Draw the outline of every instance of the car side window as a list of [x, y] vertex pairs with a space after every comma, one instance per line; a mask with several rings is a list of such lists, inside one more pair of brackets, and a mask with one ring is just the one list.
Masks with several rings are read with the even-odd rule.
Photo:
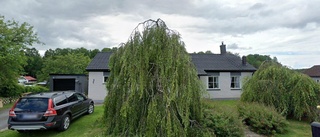
[[77, 96], [78, 100], [79, 100], [83, 101], [84, 99], [84, 97], [83, 96], [79, 94], [74, 94]]
[[68, 98], [68, 102], [71, 102], [78, 101], [78, 97], [74, 94], [69, 97]]
[[62, 105], [67, 103], [68, 101], [66, 97], [67, 96], [59, 96], [54, 99], [56, 106]]

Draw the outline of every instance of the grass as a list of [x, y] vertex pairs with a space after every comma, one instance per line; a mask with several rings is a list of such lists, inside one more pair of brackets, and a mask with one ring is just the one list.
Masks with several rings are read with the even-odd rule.
[[[284, 134], [276, 134], [275, 137], [308, 137], [312, 136], [311, 128], [310, 123], [302, 121], [290, 120], [288, 120], [289, 123], [288, 128], [288, 132]], [[239, 101], [240, 100], [205, 100], [206, 104], [214, 106], [215, 105], [220, 105], [233, 109], [237, 109], [236, 106]]]
[[[46, 131], [34, 131], [29, 133], [23, 134], [19, 133], [16, 131], [8, 130], [1, 132], [0, 131], [0, 136], [11, 137], [44, 137], [42, 136], [51, 137], [69, 137], [73, 136], [82, 137], [95, 137], [106, 136], [102, 133], [104, 133], [104, 129], [102, 125], [101, 124], [101, 118], [103, 114], [103, 106], [97, 106], [95, 107], [95, 111], [93, 114], [84, 116], [79, 118], [74, 121], [73, 120], [70, 127], [67, 131], [63, 132], [60, 132], [52, 130]], [[292, 120], [288, 120], [289, 124], [288, 128], [288, 132], [285, 134], [276, 134], [275, 137], [297, 137], [312, 136], [310, 123]], [[240, 100], [204, 100], [206, 101], [208, 105], [221, 105], [227, 108], [234, 109], [236, 109], [236, 106], [239, 101]], [[8, 109], [12, 106], [8, 105]]]
[[7, 109], [12, 107], [14, 103], [8, 103], [10, 104], [5, 104], [1, 109], [0, 107], [0, 111], [6, 109]]
[[312, 136], [311, 127], [309, 123], [305, 122], [292, 120], [288, 120], [289, 124], [288, 128], [288, 132], [285, 134], [276, 134], [276, 137], [310, 137]]
[[68, 130], [63, 132], [59, 132], [54, 130], [34, 131], [25, 133], [19, 133], [16, 131], [11, 130], [7, 130], [2, 132], [0, 132], [0, 136], [3, 137], [74, 137], [91, 137], [98, 136], [103, 132], [99, 132], [102, 131], [102, 128], [95, 128], [100, 126], [99, 125], [94, 123], [99, 123], [99, 120], [103, 114], [103, 107], [101, 106], [95, 106], [95, 111], [94, 113], [90, 115], [86, 115], [74, 120], [71, 124]]

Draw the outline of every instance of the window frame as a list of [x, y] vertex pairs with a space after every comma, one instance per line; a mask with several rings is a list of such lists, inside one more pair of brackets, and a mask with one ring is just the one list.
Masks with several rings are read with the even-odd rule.
[[[211, 75], [213, 76], [208, 76], [207, 81], [207, 89], [221, 89], [220, 88], [219, 76]], [[212, 78], [212, 82], [211, 81], [210, 83], [210, 78]], [[210, 87], [211, 85], [210, 84], [212, 83], [212, 88]], [[215, 86], [216, 84], [216, 88]]]
[[230, 88], [233, 89], [241, 89], [241, 82], [240, 77], [241, 79], [240, 75], [231, 75], [230, 78]]

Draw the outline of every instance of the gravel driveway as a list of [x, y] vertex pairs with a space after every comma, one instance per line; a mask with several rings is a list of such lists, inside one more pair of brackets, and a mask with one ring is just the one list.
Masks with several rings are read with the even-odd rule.
[[0, 131], [2, 131], [6, 129], [7, 129], [7, 125], [8, 115], [10, 108], [7, 109], [1, 110], [0, 111]]

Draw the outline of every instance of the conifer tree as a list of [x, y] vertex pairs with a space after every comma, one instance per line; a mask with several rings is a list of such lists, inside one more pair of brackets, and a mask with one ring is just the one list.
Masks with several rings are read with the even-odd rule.
[[[108, 95], [105, 99], [105, 104], [104, 121], [106, 125], [107, 135], [124, 136], [188, 136], [193, 128], [199, 126], [199, 122], [202, 118], [200, 98], [203, 91], [203, 87], [199, 79], [195, 68], [188, 53], [186, 51], [184, 43], [181, 40], [179, 33], [168, 29], [166, 25], [161, 19], [155, 20], [148, 20], [138, 25], [132, 33], [128, 41], [120, 46], [117, 51], [112, 54], [109, 61], [110, 73], [107, 83]], [[141, 32], [139, 29], [143, 29]]]

